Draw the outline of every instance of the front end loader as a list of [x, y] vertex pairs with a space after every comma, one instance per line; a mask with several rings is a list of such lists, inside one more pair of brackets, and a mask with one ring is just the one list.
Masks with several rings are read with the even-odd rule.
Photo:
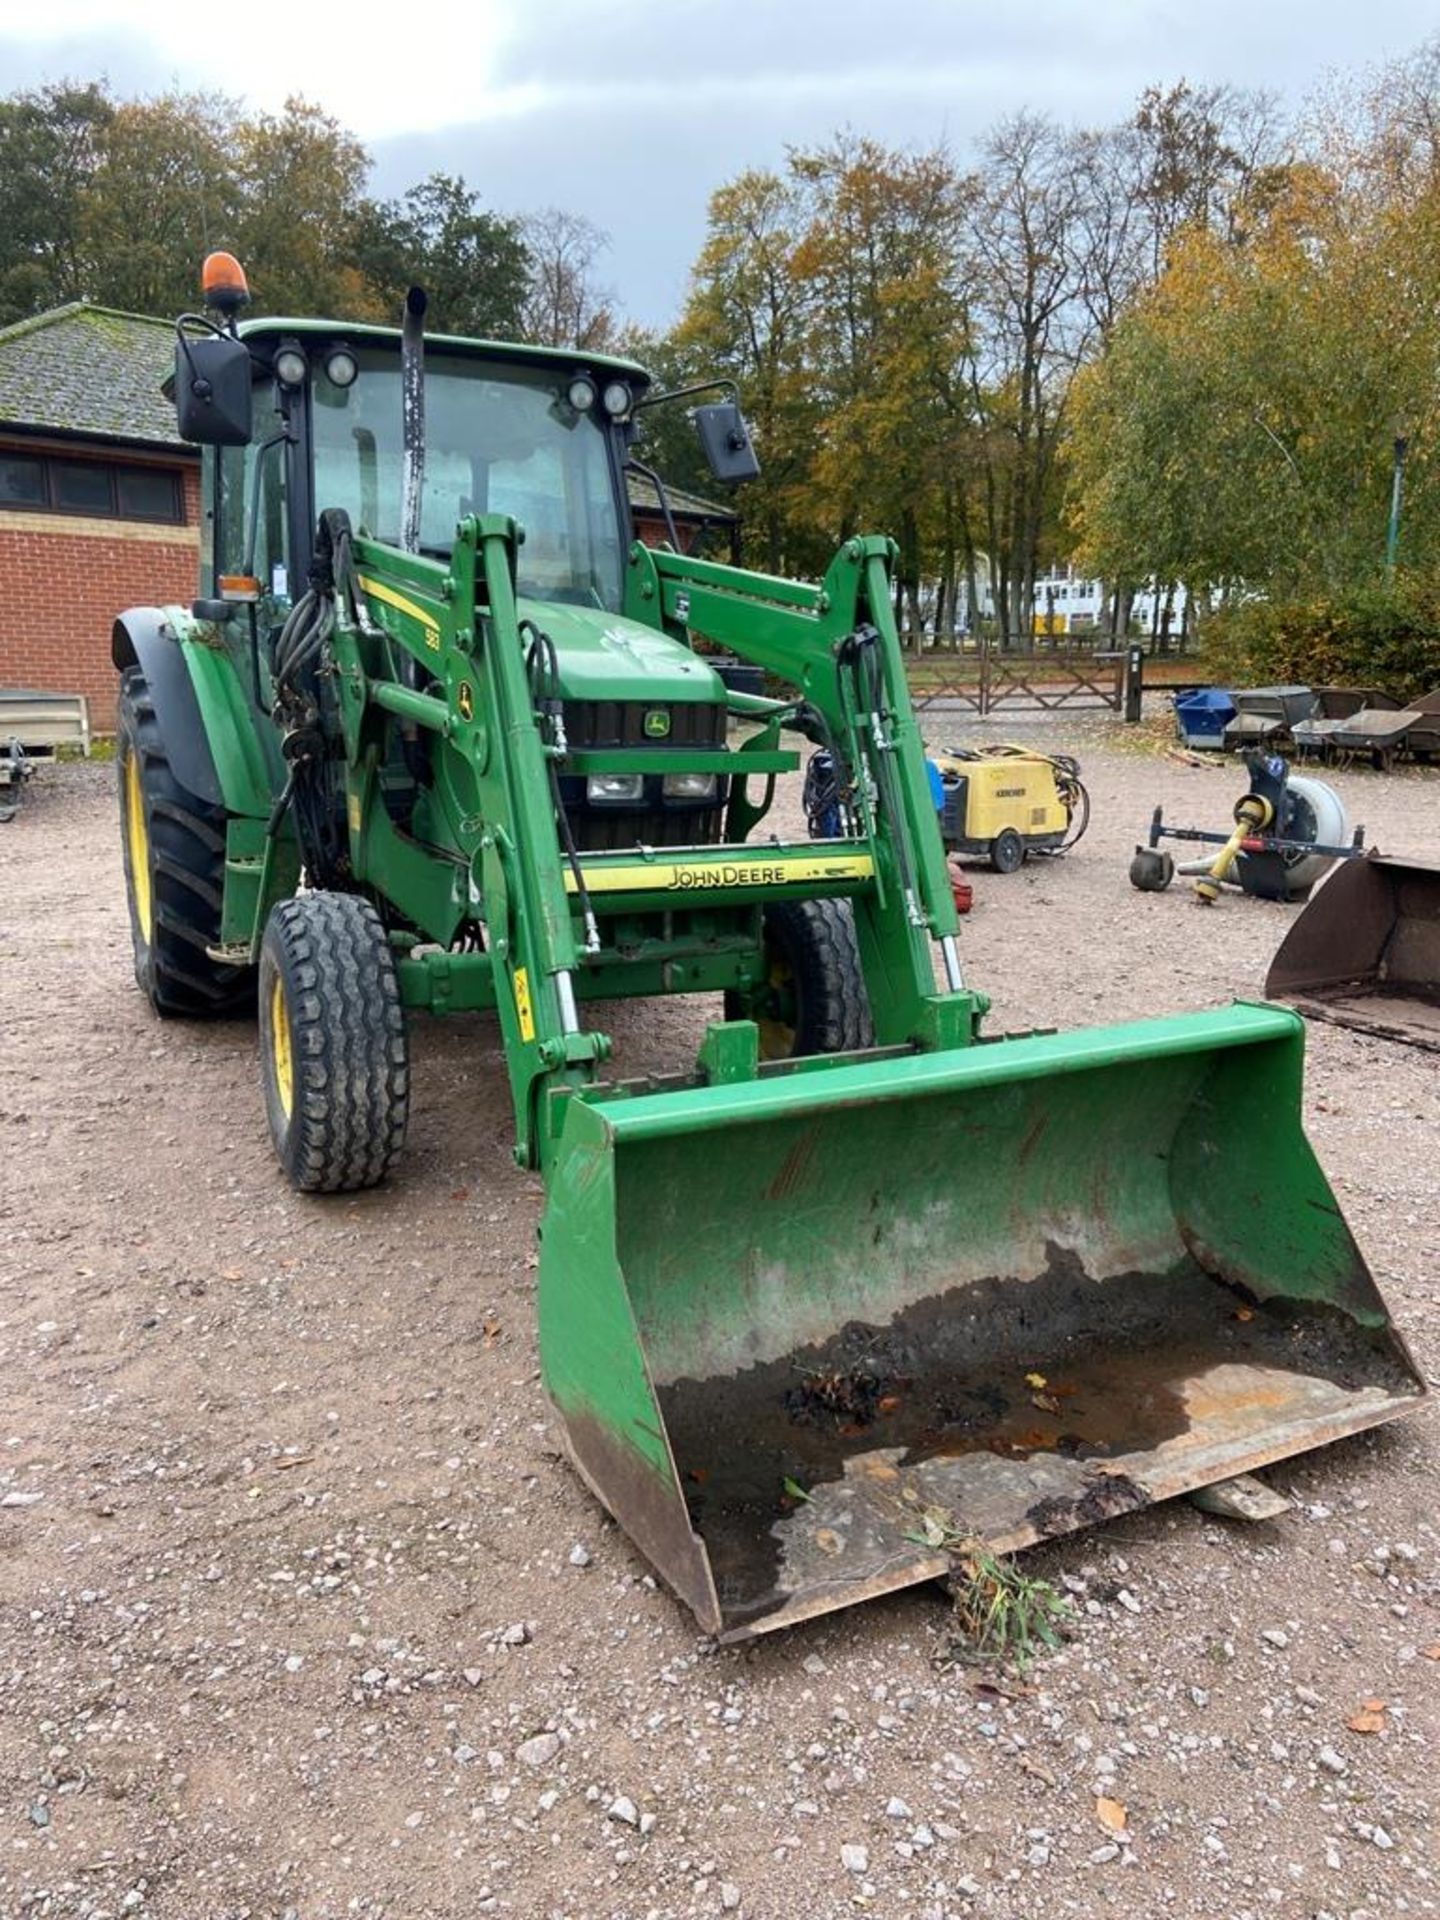
[[[258, 1011], [263, 1092], [280, 1161], [303, 1191], [351, 1190], [383, 1179], [402, 1147], [410, 1094], [406, 1028], [415, 1013], [490, 1009], [503, 1035], [518, 1161], [544, 1175], [537, 1306], [543, 1378], [578, 1470], [709, 1632], [748, 1635], [945, 1572], [944, 1538], [1012, 1549], [1291, 1454], [1410, 1409], [1424, 1389], [1300, 1127], [1303, 1024], [1293, 1012], [1250, 1004], [1112, 1029], [987, 1038], [985, 997], [962, 979], [945, 857], [893, 620], [893, 545], [876, 536], [848, 539], [815, 586], [635, 542], [625, 487], [650, 389], [642, 368], [599, 356], [422, 336], [418, 291], [399, 331], [315, 321], [237, 321], [244, 283], [225, 257], [209, 263], [208, 312], [181, 320], [175, 386], [181, 433], [202, 444], [211, 541], [195, 606], [131, 610], [117, 622], [122, 823], [138, 979], [161, 1014]], [[667, 1077], [625, 1079], [594, 1016], [601, 1001], [682, 993], [714, 996], [697, 1057]], [[776, 786], [809, 746], [830, 754], [838, 794], [833, 834], [795, 841], [764, 830]], [[725, 399], [694, 410], [718, 477], [743, 479], [755, 466], [739, 407]], [[764, 670], [777, 698], [729, 692], [694, 637]]]

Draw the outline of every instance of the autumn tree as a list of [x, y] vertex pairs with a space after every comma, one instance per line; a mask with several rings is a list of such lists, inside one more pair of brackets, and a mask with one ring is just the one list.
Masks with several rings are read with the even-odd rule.
[[711, 198], [707, 238], [694, 267], [686, 308], [672, 338], [679, 367], [693, 369], [696, 377], [727, 376], [740, 385], [762, 462], [762, 477], [745, 490], [746, 554], [774, 572], [803, 571], [823, 562], [823, 543], [815, 540], [809, 514], [808, 492], [820, 409], [805, 367], [806, 286], [793, 267], [807, 217], [806, 195], [795, 178], [751, 170], [717, 191]]
[[529, 264], [520, 322], [523, 337], [537, 343], [586, 351], [606, 351], [613, 345], [617, 329], [612, 295], [598, 280], [598, 261], [610, 242], [601, 229], [586, 218], [552, 207], [524, 219], [520, 229]]
[[[140, 313], [170, 314], [195, 303], [199, 262], [213, 247], [235, 247], [242, 220], [243, 191], [231, 165], [227, 136], [239, 113], [236, 103], [218, 96], [170, 94], [153, 99], [118, 104], [107, 124], [84, 203], [80, 227], [92, 295], [105, 304]], [[144, 220], [136, 220], [136, 208], [144, 208]]]
[[361, 143], [319, 106], [293, 95], [280, 113], [240, 120], [231, 133], [241, 199], [235, 248], [248, 263], [252, 287], [263, 310], [300, 313], [354, 313], [365, 292], [365, 276], [355, 261], [354, 242], [369, 161]]
[[902, 612], [912, 632], [921, 631], [921, 579], [938, 569], [953, 581], [959, 511], [957, 486], [967, 402], [953, 374], [969, 332], [965, 290], [958, 267], [959, 240], [970, 191], [945, 150], [900, 153], [848, 132], [823, 148], [791, 154], [791, 172], [807, 195], [809, 218], [791, 267], [805, 291], [805, 358], [826, 423], [814, 456], [810, 514], [829, 544], [856, 530], [889, 529], [899, 545], [897, 576]]

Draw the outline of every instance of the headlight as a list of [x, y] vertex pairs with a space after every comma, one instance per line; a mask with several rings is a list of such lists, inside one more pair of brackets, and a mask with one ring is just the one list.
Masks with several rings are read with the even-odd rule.
[[274, 355], [273, 370], [276, 378], [284, 387], [297, 388], [303, 385], [308, 371], [308, 363], [304, 354], [298, 347], [286, 345]]
[[713, 799], [717, 792], [718, 777], [714, 774], [692, 773], [672, 773], [664, 776], [662, 784], [663, 797], [670, 800], [704, 801]]
[[605, 412], [613, 418], [620, 418], [628, 412], [631, 404], [631, 394], [627, 385], [620, 381], [611, 381], [603, 388], [602, 401]]
[[358, 374], [358, 362], [353, 352], [345, 346], [336, 346], [330, 350], [325, 361], [325, 371], [328, 378], [335, 387], [343, 389], [353, 384]]
[[589, 775], [586, 784], [587, 801], [598, 804], [631, 803], [639, 801], [643, 797], [644, 779], [642, 774], [610, 774]]
[[572, 378], [567, 389], [567, 396], [571, 407], [578, 413], [588, 412], [594, 405], [597, 397], [595, 384], [588, 376], [582, 374]]

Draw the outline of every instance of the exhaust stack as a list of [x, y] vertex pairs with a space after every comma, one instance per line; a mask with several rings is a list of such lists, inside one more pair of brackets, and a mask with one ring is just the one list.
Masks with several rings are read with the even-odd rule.
[[424, 469], [425, 421], [424, 376], [424, 317], [429, 301], [423, 287], [412, 286], [406, 294], [401, 341], [402, 381], [402, 512], [401, 545], [407, 552], [419, 551]]

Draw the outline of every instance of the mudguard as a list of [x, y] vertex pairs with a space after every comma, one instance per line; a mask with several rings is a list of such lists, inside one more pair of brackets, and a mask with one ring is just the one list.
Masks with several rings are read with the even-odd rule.
[[215, 806], [225, 804], [220, 780], [184, 654], [159, 607], [131, 608], [117, 618], [112, 627], [112, 662], [120, 673], [137, 664], [144, 673], [173, 773], [183, 787]]
[[175, 779], [198, 796], [236, 816], [267, 817], [279, 788], [280, 777], [234, 663], [226, 649], [200, 638], [191, 615], [181, 608], [139, 607], [119, 615], [112, 629], [112, 661], [119, 672], [138, 663], [145, 675]]

